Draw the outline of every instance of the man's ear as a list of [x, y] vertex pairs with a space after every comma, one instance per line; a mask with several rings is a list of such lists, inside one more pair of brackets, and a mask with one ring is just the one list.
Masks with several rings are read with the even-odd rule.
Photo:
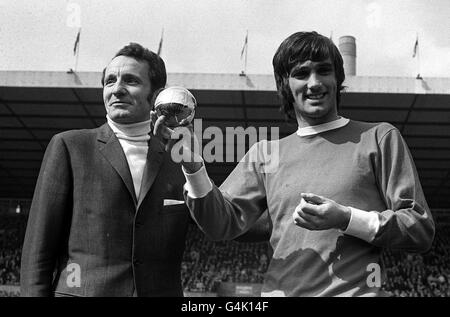
[[106, 67], [105, 67], [102, 72], [101, 84], [103, 88], [104, 87], [104, 83], [106, 70]]
[[150, 104], [152, 110], [154, 110], [154, 106], [156, 99], [160, 92], [164, 90], [166, 88], [160, 88], [158, 89], [151, 94], [149, 95], [148, 100]]

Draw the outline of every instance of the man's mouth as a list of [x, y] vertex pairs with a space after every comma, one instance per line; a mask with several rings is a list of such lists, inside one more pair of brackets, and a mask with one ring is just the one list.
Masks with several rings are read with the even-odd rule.
[[324, 98], [327, 93], [325, 91], [324, 93], [320, 93], [308, 94], [305, 96], [307, 99], [315, 100], [319, 100], [323, 98]]
[[118, 107], [123, 106], [128, 106], [129, 104], [128, 102], [120, 101], [113, 101], [115, 102], [111, 103], [111, 106], [117, 106], [115, 107], [120, 106]]

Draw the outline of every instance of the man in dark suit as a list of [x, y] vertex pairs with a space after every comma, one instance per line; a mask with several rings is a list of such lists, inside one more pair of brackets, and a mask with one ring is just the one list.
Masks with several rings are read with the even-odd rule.
[[164, 62], [159, 56], [138, 44], [131, 43], [120, 50], [103, 71], [103, 95], [107, 116], [107, 123], [96, 129], [67, 131], [56, 135], [51, 139], [44, 156], [31, 207], [23, 249], [21, 272], [21, 294], [25, 296], [182, 296], [180, 269], [189, 215], [183, 201], [182, 188], [185, 180], [180, 168], [171, 159], [150, 131], [150, 113], [153, 93], [166, 85], [166, 72]]

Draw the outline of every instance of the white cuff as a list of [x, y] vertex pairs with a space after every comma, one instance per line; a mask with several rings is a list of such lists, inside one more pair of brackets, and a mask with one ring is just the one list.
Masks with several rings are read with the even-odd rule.
[[187, 182], [184, 186], [186, 190], [189, 197], [194, 198], [201, 198], [207, 195], [211, 191], [213, 187], [208, 175], [204, 163], [201, 168], [196, 172], [191, 174], [187, 173], [183, 166], [182, 170], [185, 176]]
[[351, 217], [348, 225], [346, 229], [343, 233], [359, 238], [367, 242], [371, 242], [375, 237], [379, 229], [380, 223], [378, 215], [376, 212], [369, 212], [355, 208], [349, 207], [351, 211]]

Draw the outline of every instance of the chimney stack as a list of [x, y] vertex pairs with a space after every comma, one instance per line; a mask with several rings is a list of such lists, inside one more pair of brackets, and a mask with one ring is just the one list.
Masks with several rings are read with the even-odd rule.
[[355, 37], [351, 36], [343, 36], [339, 38], [339, 50], [343, 58], [345, 75], [348, 76], [356, 76], [356, 46]]

